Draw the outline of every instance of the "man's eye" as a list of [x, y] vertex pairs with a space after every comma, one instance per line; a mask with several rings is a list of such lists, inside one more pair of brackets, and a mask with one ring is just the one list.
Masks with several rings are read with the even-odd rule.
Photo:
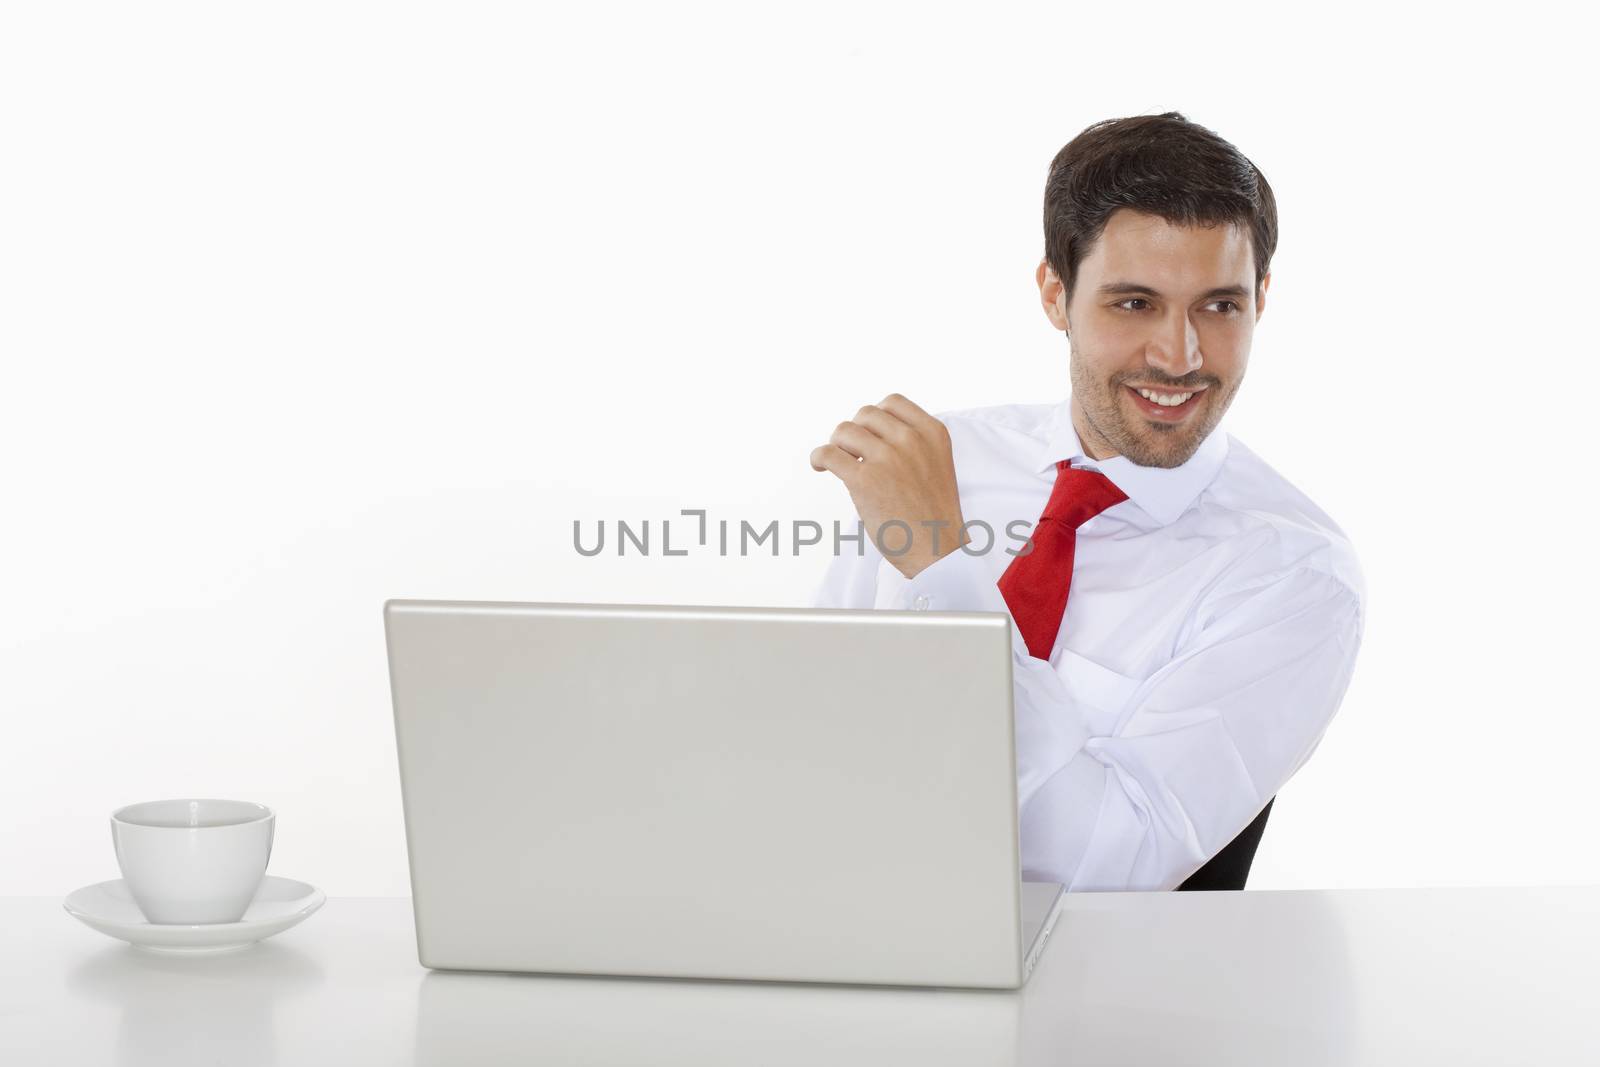
[[[1128, 307], [1128, 305], [1136, 303], [1148, 307], [1148, 302], [1143, 298], [1130, 298], [1114, 305], [1120, 309], [1131, 311], [1145, 310], [1145, 307]], [[1213, 306], [1220, 306], [1223, 314], [1233, 314], [1241, 310], [1239, 305], [1235, 301], [1229, 300], [1220, 300], [1213, 302]]]

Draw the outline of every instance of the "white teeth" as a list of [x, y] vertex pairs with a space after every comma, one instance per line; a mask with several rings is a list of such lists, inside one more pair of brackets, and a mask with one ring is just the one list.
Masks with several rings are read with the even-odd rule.
[[1140, 395], [1151, 401], [1164, 406], [1175, 406], [1186, 402], [1194, 393], [1166, 394], [1158, 394], [1146, 389], [1138, 389]]

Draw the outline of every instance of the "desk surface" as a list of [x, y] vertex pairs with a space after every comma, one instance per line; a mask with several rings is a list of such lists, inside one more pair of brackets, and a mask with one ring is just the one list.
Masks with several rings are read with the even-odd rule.
[[148, 954], [83, 927], [52, 898], [0, 898], [0, 1062], [20, 1064], [501, 1064], [885, 1065], [1136, 1064], [1292, 1064], [1600, 1064], [1600, 887], [1535, 888], [1074, 894], [1029, 984], [1021, 992], [926, 990], [641, 979], [523, 976], [428, 972], [417, 964], [409, 899], [334, 898], [302, 925], [239, 953], [191, 960]]

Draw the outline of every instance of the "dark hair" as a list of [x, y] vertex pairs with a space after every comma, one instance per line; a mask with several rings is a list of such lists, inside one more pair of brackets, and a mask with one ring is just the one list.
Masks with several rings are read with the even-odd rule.
[[1156, 216], [1174, 225], [1197, 226], [1238, 223], [1248, 231], [1253, 242], [1257, 291], [1268, 268], [1277, 243], [1277, 215], [1274, 195], [1264, 175], [1230, 143], [1173, 110], [1157, 115], [1104, 120], [1088, 127], [1060, 150], [1050, 165], [1044, 196], [1045, 259], [1062, 281], [1070, 301], [1079, 264], [1102, 234], [1109, 217], [1121, 207]]

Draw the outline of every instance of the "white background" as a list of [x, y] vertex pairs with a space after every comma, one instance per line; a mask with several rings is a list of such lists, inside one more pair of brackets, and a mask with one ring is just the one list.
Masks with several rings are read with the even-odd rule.
[[1592, 56], [1575, 28], [1527, 3], [1493, 14], [1324, 5], [1285, 23], [1281, 9], [1056, 3], [1025, 9], [829, 6], [349, 4], [8, 4], [0, 18], [0, 596], [0, 894], [55, 894], [117, 874], [105, 817], [117, 805], [165, 796], [238, 796], [279, 811], [273, 870], [350, 896], [409, 892], [381, 619], [387, 597], [763, 604], [803, 604], [827, 558], [578, 557], [571, 522], [667, 517], [696, 506], [730, 521], [853, 517], [842, 489], [805, 462], [835, 423], [894, 389], [932, 410], [1065, 396], [1067, 344], [1040, 311], [1032, 275], [1042, 253], [1041, 198], [1048, 161], [1081, 128], [1102, 118], [1175, 109], [1229, 139], [1264, 170], [1279, 197], [1282, 237], [1248, 378], [1225, 425], [1338, 518], [1361, 552], [1371, 593], [1368, 637], [1346, 702], [1314, 758], [1279, 795], [1251, 888], [1571, 883], [1600, 881], [1596, 833], [1592, 468], [1597, 378]]

